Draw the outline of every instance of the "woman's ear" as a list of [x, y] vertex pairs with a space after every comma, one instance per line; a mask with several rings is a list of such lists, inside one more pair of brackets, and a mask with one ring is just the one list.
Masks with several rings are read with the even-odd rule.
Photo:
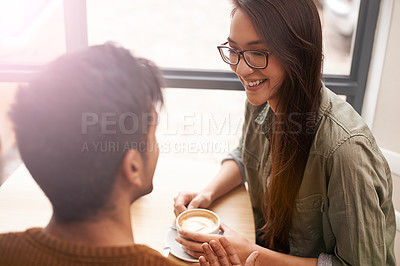
[[135, 186], [141, 186], [142, 184], [143, 168], [143, 160], [142, 156], [137, 150], [133, 149], [132, 149], [127, 152], [126, 153], [123, 159], [121, 167], [121, 173], [124, 179], [128, 182]]

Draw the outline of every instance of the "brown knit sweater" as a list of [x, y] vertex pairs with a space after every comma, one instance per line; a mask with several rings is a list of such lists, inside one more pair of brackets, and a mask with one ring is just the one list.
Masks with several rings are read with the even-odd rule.
[[36, 266], [60, 266], [75, 265], [84, 266], [88, 265], [92, 266], [96, 265], [105, 266], [122, 266], [141, 265], [148, 266], [181, 265], [162, 256], [156, 251], [147, 246], [136, 244], [131, 246], [109, 247], [99, 247], [87, 246], [79, 244], [69, 243], [44, 233], [42, 228], [32, 228], [24, 232], [0, 234], [0, 266], [25, 266], [29, 265]]

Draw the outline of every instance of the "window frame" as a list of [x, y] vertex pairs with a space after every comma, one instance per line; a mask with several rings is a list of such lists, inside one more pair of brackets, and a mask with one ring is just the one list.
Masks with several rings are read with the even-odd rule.
[[[355, 38], [350, 75], [324, 75], [323, 78], [325, 85], [338, 94], [345, 95], [347, 100], [355, 109], [359, 113], [361, 113], [371, 59], [381, 0], [361, 0]], [[190, 88], [228, 90], [245, 90], [234, 73], [230, 71], [206, 70], [200, 70], [173, 68], [162, 68], [167, 87], [180, 88]], [[63, 0], [64, 12], [64, 19], [66, 39], [66, 52], [70, 53], [88, 46], [88, 40], [86, 0]], [[0, 62], [0, 82], [27, 82], [35, 72], [36, 72], [44, 65], [36, 64], [5, 64]]]

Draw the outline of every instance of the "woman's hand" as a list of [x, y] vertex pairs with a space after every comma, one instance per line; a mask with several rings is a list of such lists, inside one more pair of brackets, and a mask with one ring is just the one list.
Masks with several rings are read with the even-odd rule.
[[201, 192], [197, 193], [187, 192], [180, 192], [174, 199], [174, 210], [175, 216], [177, 216], [182, 212], [189, 209], [202, 208], [207, 208], [211, 205], [212, 201], [211, 195], [209, 193]]
[[[204, 251], [202, 247], [202, 243], [209, 243], [212, 239], [217, 241], [223, 236], [215, 234], [205, 234], [199, 233], [180, 230], [179, 233], [182, 236], [176, 238], [176, 241], [181, 244], [184, 251], [194, 257], [199, 258], [200, 256], [204, 256]], [[235, 249], [241, 261], [244, 262], [248, 256], [256, 248], [251, 248], [254, 244], [238, 233], [227, 226], [221, 222], [221, 229], [224, 233], [224, 237], [229, 240], [229, 241]]]
[[[231, 244], [225, 237], [220, 237], [219, 241], [211, 240], [209, 244], [205, 242], [202, 246], [205, 256], [200, 256], [199, 261], [201, 266], [216, 266], [223, 265], [242, 266], [241, 262], [235, 249]], [[259, 254], [258, 251], [254, 251], [254, 252], [250, 254], [248, 258], [246, 259], [245, 266], [251, 266], [255, 265], [256, 260]]]
[[213, 201], [224, 195], [242, 183], [242, 177], [240, 169], [236, 162], [233, 160], [227, 160], [223, 162], [221, 167], [219, 171], [212, 181], [201, 191], [197, 193], [186, 192], [182, 192], [177, 195], [174, 199], [174, 212], [176, 216], [177, 216], [182, 212], [188, 209], [201, 208], [208, 208]]

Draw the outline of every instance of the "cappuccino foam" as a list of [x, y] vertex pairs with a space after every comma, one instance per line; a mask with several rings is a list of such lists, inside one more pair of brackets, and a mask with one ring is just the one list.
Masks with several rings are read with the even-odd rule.
[[181, 220], [181, 225], [180, 223], [181, 228], [185, 230], [194, 232], [207, 233], [213, 231], [217, 225], [216, 224], [215, 222], [206, 217], [198, 216], [193, 216], [189, 217], [185, 217], [185, 218]]

